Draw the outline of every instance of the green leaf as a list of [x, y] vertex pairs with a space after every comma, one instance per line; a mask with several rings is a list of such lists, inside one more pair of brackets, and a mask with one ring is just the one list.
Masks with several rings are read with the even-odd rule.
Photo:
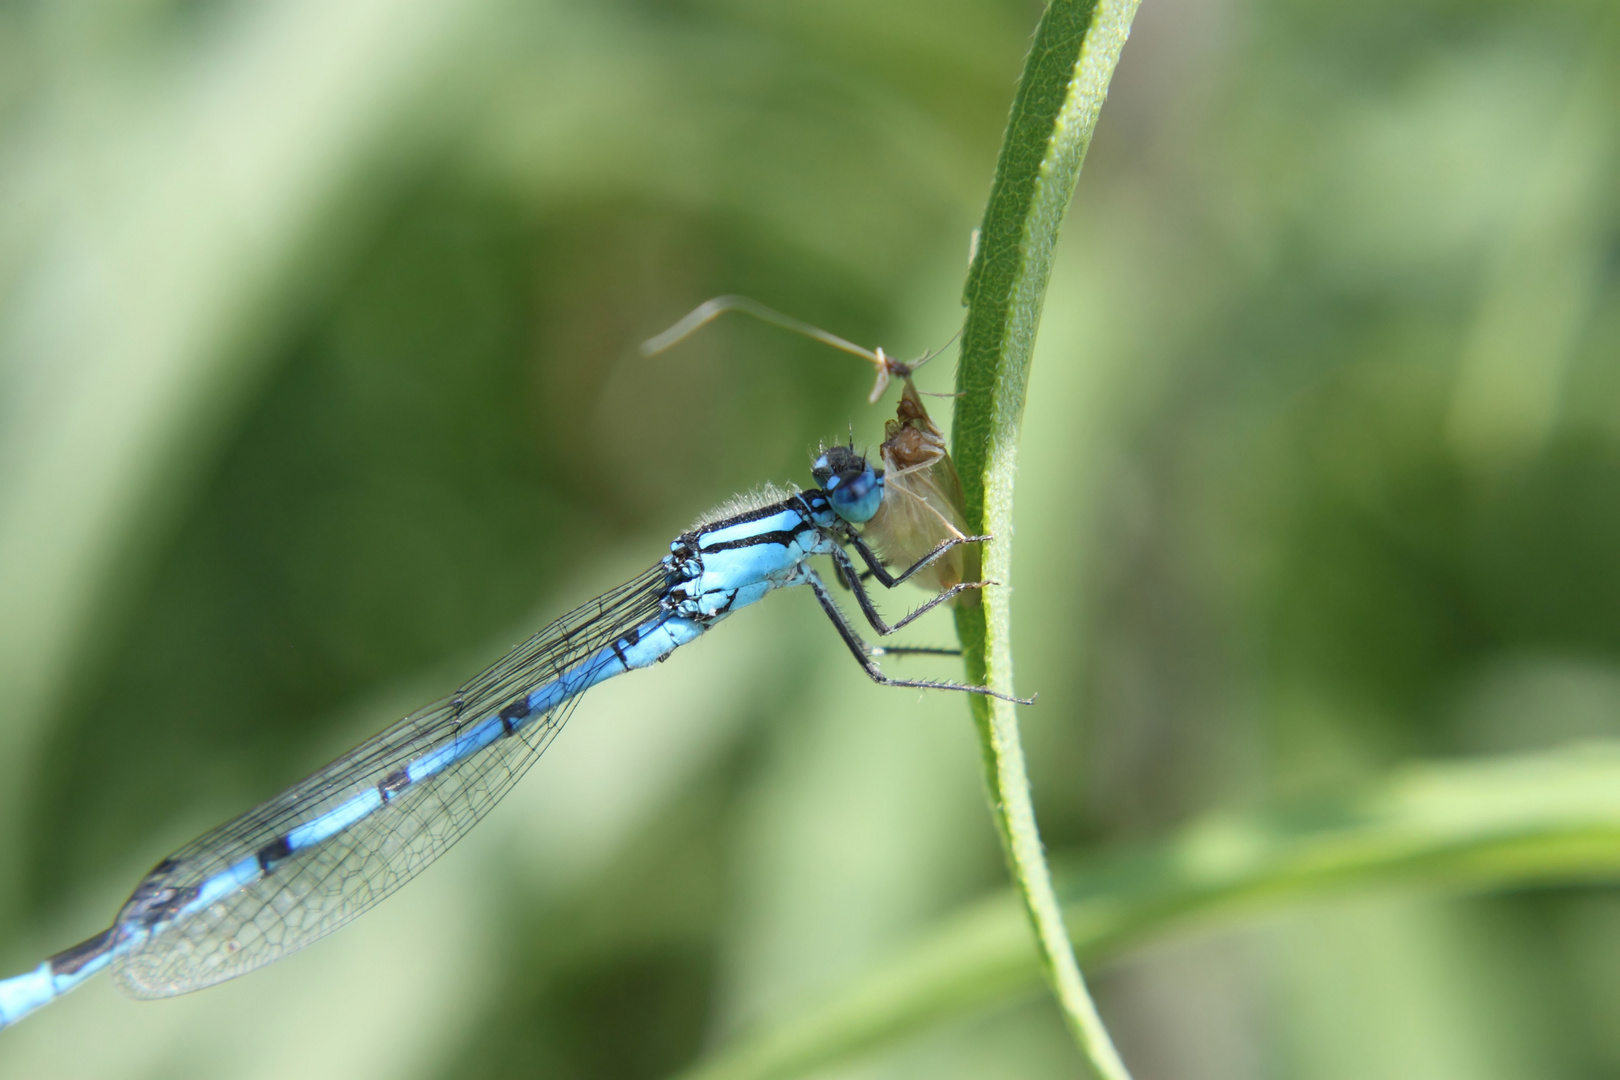
[[[1355, 797], [1250, 815], [1209, 817], [1166, 842], [1120, 853], [1065, 877], [1059, 892], [1074, 948], [1090, 962], [1175, 930], [1212, 925], [1353, 892], [1398, 886], [1478, 893], [1551, 883], [1608, 882], [1620, 879], [1620, 746], [1600, 746], [1466, 764], [1409, 767]], [[1039, 987], [1043, 968], [1029, 941], [1018, 898], [1009, 891], [960, 912], [860, 979], [817, 1005], [792, 1012], [784, 1023], [739, 1041], [685, 1075], [684, 1080], [758, 1080], [791, 1076], [838, 1063], [961, 1015], [1029, 994]]]
[[[1110, 81], [1135, 14], [1137, 0], [1057, 1], [1050, 5], [1041, 21], [1016, 95], [965, 292], [968, 306], [957, 385], [959, 393], [953, 428], [953, 454], [961, 476], [970, 528], [993, 535], [984, 552], [984, 573], [988, 581], [1008, 581], [1017, 442], [1031, 358], [1058, 236]], [[1091, 1001], [1065, 933], [1035, 822], [1013, 703], [976, 697], [971, 706], [980, 737], [993, 811], [1009, 865], [1039, 942], [1042, 962], [1066, 1020], [1094, 1074], [1116, 1080], [1128, 1075]], [[958, 608], [957, 623], [969, 680], [1008, 695], [1014, 694], [1009, 593], [993, 586], [984, 589], [983, 604]]]

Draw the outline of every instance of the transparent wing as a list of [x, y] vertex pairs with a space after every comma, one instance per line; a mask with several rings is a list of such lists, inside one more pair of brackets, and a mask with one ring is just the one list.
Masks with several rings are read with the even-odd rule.
[[[862, 527], [862, 537], [876, 548], [888, 565], [904, 569], [930, 553], [942, 540], [967, 536], [961, 485], [941, 432], [932, 422], [911, 379], [907, 378], [895, 419], [885, 423], [886, 438], [880, 449], [885, 468], [885, 495], [875, 515]], [[925, 589], [942, 592], [960, 582], [978, 577], [977, 550], [966, 546], [952, 548], [910, 578]]]
[[136, 997], [163, 997], [201, 988], [267, 964], [337, 929], [404, 884], [476, 824], [537, 759], [564, 724], [577, 698], [524, 720], [520, 727], [432, 776], [398, 789], [390, 800], [323, 841], [295, 853], [198, 910], [154, 920], [164, 897], [195, 897], [199, 887], [286, 838], [291, 831], [374, 789], [416, 760], [445, 746], [469, 727], [579, 665], [624, 634], [658, 616], [665, 587], [663, 567], [657, 565], [620, 588], [554, 622], [453, 695], [402, 720], [281, 794], [201, 837], [159, 864], [137, 888], [118, 919], [119, 928], [138, 922], [151, 928], [148, 937], [121, 955], [113, 970], [120, 987]]

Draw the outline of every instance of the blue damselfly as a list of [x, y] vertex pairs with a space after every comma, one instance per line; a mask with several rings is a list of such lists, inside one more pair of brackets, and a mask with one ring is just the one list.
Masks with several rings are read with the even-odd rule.
[[[889, 589], [922, 573], [949, 552], [984, 537], [946, 536], [901, 572], [892, 574], [855, 527], [874, 519], [888, 496], [885, 477], [850, 446], [825, 447], [813, 464], [816, 489], [789, 492], [773, 489], [727, 507], [673, 540], [667, 555], [632, 580], [555, 621], [453, 694], [400, 721], [279, 795], [199, 838], [160, 862], [137, 886], [109, 929], [0, 984], [0, 1027], [8, 1026], [108, 967], [123, 990], [139, 998], [163, 997], [205, 987], [270, 963], [344, 925], [404, 884], [476, 824], [547, 748], [585, 691], [612, 677], [657, 663], [735, 612], [777, 589], [806, 584], [867, 676], [883, 685], [995, 694], [984, 686], [888, 677], [822, 581], [809, 559], [828, 555], [872, 629], [885, 637], [937, 605], [984, 583], [959, 580], [892, 625], [883, 620], [862, 582], [868, 576]], [[858, 576], [851, 548], [867, 568]]]

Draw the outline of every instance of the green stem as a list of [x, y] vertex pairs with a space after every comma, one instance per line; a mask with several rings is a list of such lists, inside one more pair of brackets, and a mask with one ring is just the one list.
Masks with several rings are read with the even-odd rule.
[[[1041, 20], [1017, 92], [965, 292], [968, 307], [957, 386], [959, 394], [953, 429], [953, 455], [962, 478], [969, 527], [995, 536], [984, 551], [984, 575], [991, 581], [1008, 581], [1017, 441], [1033, 348], [1057, 240], [1106, 91], [1139, 0], [1054, 0]], [[972, 701], [995, 818], [1009, 866], [1033, 928], [1046, 974], [1067, 1022], [1092, 1072], [1106, 1080], [1129, 1078], [1091, 999], [1069, 942], [1036, 825], [1014, 706], [1007, 701], [978, 697]], [[969, 679], [1008, 694], [1014, 693], [1008, 589], [985, 589], [983, 604], [960, 606], [956, 618]]]
[[[1060, 891], [1074, 946], [1089, 962], [1182, 928], [1207, 926], [1356, 892], [1401, 886], [1460, 892], [1503, 890], [1545, 884], [1620, 880], [1620, 747], [1608, 745], [1475, 763], [1408, 767], [1359, 796], [1260, 814], [1208, 818], [1167, 841], [1089, 862], [1086, 872], [1067, 876]], [[1042, 974], [1017, 898], [1006, 893], [963, 910], [821, 1004], [787, 1011], [785, 1021], [725, 1047], [682, 1080], [767, 1080], [820, 1071], [948, 1020], [1029, 994], [1039, 987]]]

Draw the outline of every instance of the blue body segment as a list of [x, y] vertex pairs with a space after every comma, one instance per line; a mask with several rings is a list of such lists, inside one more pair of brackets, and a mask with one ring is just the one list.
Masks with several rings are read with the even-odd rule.
[[[198, 911], [226, 896], [253, 880], [262, 870], [255, 857], [241, 860], [224, 871], [209, 878], [198, 888], [197, 893], [182, 910], [187, 911]], [[301, 841], [295, 840], [296, 834], [309, 831], [310, 826], [294, 831], [294, 836], [289, 836], [289, 846], [295, 851], [312, 843], [318, 842], [318, 838], [308, 837]], [[351, 812], [348, 816], [354, 821], [364, 815]], [[325, 831], [327, 836], [337, 830], [333, 828]]]
[[58, 979], [53, 978], [52, 964], [46, 960], [31, 972], [0, 981], [0, 1015], [19, 1017], [50, 1002], [53, 998], [71, 988], [71, 984], [58, 986]]
[[706, 549], [749, 540], [757, 536], [794, 531], [802, 526], [803, 522], [801, 511], [789, 508], [763, 517], [714, 528], [704, 534], [702, 544]]
[[[325, 813], [318, 818], [289, 832], [286, 838], [287, 847], [294, 853], [318, 844], [359, 821], [381, 806], [384, 800], [380, 791], [374, 789], [350, 799], [336, 808]], [[446, 762], [442, 760], [448, 752], [459, 749], [459, 741], [424, 758], [410, 765], [409, 774], [413, 782], [430, 776], [440, 770]], [[239, 867], [234, 867], [219, 876], [230, 884], [241, 884], [237, 879]], [[205, 894], [215, 879], [211, 879], [204, 887]]]
[[138, 997], [160, 997], [192, 990], [244, 973], [324, 936], [379, 901], [437, 857], [486, 813], [545, 749], [584, 692], [606, 679], [650, 666], [773, 590], [809, 582], [823, 589], [807, 562], [814, 555], [841, 553], [850, 525], [872, 516], [883, 481], [851, 451], [843, 472], [831, 482], [816, 473], [826, 489], [803, 492], [699, 526], [674, 540], [667, 557], [629, 583], [556, 621], [464, 687], [461, 692], [406, 718], [276, 797], [205, 835], [158, 864], [135, 889], [110, 929], [16, 977], [0, 980], [0, 1027], [10, 1025], [110, 965], [123, 989]]

